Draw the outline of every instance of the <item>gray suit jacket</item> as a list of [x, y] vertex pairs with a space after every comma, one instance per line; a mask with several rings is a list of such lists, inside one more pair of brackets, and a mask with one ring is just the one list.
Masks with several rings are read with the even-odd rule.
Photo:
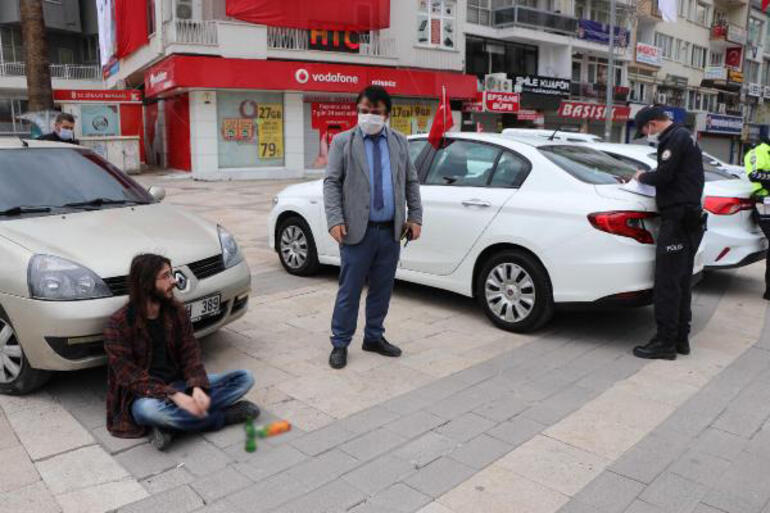
[[[325, 211], [329, 230], [336, 225], [345, 224], [347, 229], [347, 235], [342, 242], [349, 245], [359, 244], [364, 237], [369, 219], [370, 197], [370, 184], [368, 163], [362, 134], [358, 126], [334, 137], [329, 153], [323, 188]], [[403, 134], [386, 127], [388, 131], [388, 140], [393, 183], [395, 211], [394, 224], [394, 239], [398, 242], [405, 220], [422, 224], [422, 209], [418, 174], [409, 156], [407, 140]], [[408, 205], [408, 218], [405, 210]]]

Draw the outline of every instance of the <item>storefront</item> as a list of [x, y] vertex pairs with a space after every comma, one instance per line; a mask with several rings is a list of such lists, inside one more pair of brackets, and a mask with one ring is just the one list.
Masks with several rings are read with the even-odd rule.
[[[332, 137], [356, 125], [355, 99], [358, 92], [369, 84], [383, 85], [394, 96], [390, 123], [393, 128], [408, 134], [429, 132], [443, 86], [452, 100], [474, 99], [477, 89], [476, 77], [459, 73], [407, 70], [381, 67], [342, 65], [310, 62], [234, 59], [174, 55], [148, 70], [145, 77], [146, 96], [162, 103], [163, 107], [156, 106], [146, 119], [156, 133], [163, 134], [155, 141], [163, 147], [159, 151], [169, 167], [191, 171], [196, 177], [212, 179], [247, 178], [284, 178], [305, 176], [307, 170], [324, 169]], [[459, 127], [459, 112], [455, 125]]]
[[740, 152], [741, 136], [743, 128], [743, 118], [739, 116], [733, 116], [714, 113], [700, 113], [696, 118], [698, 129], [698, 140], [702, 150], [709, 153], [726, 162], [731, 163], [739, 162], [742, 158]]
[[[606, 105], [590, 102], [563, 100], [558, 111], [555, 115], [547, 115], [545, 119], [545, 128], [549, 128], [593, 134], [601, 137], [605, 136]], [[630, 107], [623, 105], [613, 105], [612, 110], [612, 128], [611, 141], [621, 141], [625, 127], [630, 115]]]

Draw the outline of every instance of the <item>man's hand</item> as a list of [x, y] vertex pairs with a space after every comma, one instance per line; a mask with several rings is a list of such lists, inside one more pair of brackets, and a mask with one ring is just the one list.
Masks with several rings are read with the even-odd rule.
[[194, 387], [192, 394], [192, 398], [201, 409], [202, 411], [207, 413], [209, 409], [211, 401], [209, 396], [199, 387]]
[[643, 174], [644, 174], [644, 171], [643, 171], [639, 169], [638, 168], [633, 177], [633, 179], [639, 181], [639, 177]]
[[342, 244], [343, 239], [347, 234], [347, 230], [344, 224], [339, 224], [331, 228], [330, 233], [332, 237], [338, 244]]
[[181, 392], [178, 392], [170, 396], [171, 401], [175, 403], [178, 407], [196, 417], [203, 418], [207, 416], [207, 412], [201, 408], [193, 397], [190, 396]]
[[417, 223], [413, 222], [407, 222], [407, 228], [410, 234], [409, 237], [412, 242], [420, 238], [421, 234], [421, 225]]

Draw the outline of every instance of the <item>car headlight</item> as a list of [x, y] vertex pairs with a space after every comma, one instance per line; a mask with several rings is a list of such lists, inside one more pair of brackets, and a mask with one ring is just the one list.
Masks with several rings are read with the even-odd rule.
[[93, 299], [112, 296], [111, 292], [103, 280], [91, 270], [67, 259], [50, 255], [39, 254], [33, 256], [28, 266], [28, 284], [31, 297], [35, 299], [62, 301]]
[[243, 259], [243, 257], [239, 247], [235, 239], [232, 234], [222, 227], [218, 225], [218, 234], [222, 250], [224, 265], [226, 269], [234, 266], [240, 263]]

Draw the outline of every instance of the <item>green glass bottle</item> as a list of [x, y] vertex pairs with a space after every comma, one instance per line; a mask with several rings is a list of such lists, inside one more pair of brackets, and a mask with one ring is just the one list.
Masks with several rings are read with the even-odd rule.
[[249, 453], [254, 453], [257, 449], [257, 443], [256, 439], [257, 433], [253, 422], [253, 418], [248, 418], [244, 426], [246, 436], [245, 447], [245, 451]]

